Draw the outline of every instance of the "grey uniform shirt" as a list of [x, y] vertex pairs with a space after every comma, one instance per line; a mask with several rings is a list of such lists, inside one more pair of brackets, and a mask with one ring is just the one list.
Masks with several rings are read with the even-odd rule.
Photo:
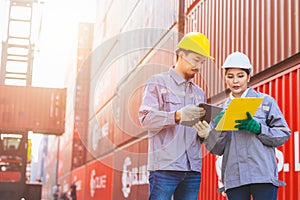
[[139, 117], [142, 127], [148, 130], [148, 170], [158, 170], [201, 171], [202, 164], [201, 141], [196, 132], [193, 128], [183, 126], [175, 122], [175, 111], [189, 104], [195, 104], [206, 102], [206, 98], [202, 89], [191, 81], [192, 80], [187, 81], [172, 68], [167, 72], [152, 76], [147, 83], [143, 95], [142, 103], [139, 110]]
[[[262, 103], [255, 114], [253, 118], [261, 124], [261, 134], [257, 135], [253, 133], [244, 130], [238, 131], [215, 131], [214, 129], [215, 125], [213, 120], [210, 125], [212, 129], [209, 136], [204, 142], [206, 147], [212, 154], [223, 155], [222, 164], [222, 179], [225, 189], [233, 188], [248, 184], [259, 183], [270, 183], [277, 186], [279, 185], [277, 164], [276, 159], [275, 148], [284, 144], [288, 139], [291, 133], [284, 117], [278, 106], [277, 102], [271, 96], [258, 92], [251, 88], [249, 88], [246, 92], [245, 97], [260, 97], [264, 98]], [[223, 108], [226, 108], [232, 99], [230, 97], [227, 102], [224, 103]]]

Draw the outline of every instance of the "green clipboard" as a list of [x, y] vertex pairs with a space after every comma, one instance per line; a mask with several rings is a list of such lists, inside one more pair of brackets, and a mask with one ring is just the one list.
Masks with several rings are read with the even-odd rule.
[[258, 108], [261, 104], [263, 100], [263, 98], [234, 98], [230, 103], [223, 116], [220, 120], [215, 129], [215, 130], [219, 131], [232, 130], [239, 130], [233, 126], [237, 125], [236, 124], [235, 120], [247, 119], [246, 118], [246, 112], [248, 112], [253, 116], [256, 112]]

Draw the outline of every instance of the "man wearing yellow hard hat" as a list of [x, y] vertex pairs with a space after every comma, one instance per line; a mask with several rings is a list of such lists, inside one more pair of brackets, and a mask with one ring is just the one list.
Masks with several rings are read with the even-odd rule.
[[149, 138], [148, 153], [148, 170], [150, 171], [149, 182], [149, 200], [170, 200], [171, 198], [185, 200], [197, 200], [201, 178], [202, 159], [201, 144], [203, 140], [208, 135], [202, 134], [198, 134], [194, 128], [182, 125], [182, 122], [188, 121], [205, 116], [205, 110], [195, 105], [207, 101], [204, 91], [197, 85], [192, 80], [201, 67], [203, 67], [203, 62], [208, 59], [213, 59], [210, 54], [210, 42], [204, 34], [196, 32], [192, 32], [185, 35], [178, 44], [176, 52], [177, 57], [177, 61], [174, 66], [170, 68], [168, 72], [154, 75], [148, 81], [145, 87], [143, 95], [142, 103], [139, 110], [139, 117], [141, 125], [148, 131]]

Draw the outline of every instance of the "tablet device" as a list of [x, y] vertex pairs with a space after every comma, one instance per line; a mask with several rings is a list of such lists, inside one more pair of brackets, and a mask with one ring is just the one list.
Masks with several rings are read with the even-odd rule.
[[208, 122], [208, 123], [218, 115], [223, 109], [223, 108], [209, 104], [205, 103], [201, 103], [197, 106], [204, 108], [206, 112], [205, 116], [201, 118], [197, 118], [193, 120], [189, 121], [182, 121], [181, 124], [185, 126], [189, 126], [191, 127], [196, 123], [201, 120], [201, 121], [204, 120]]

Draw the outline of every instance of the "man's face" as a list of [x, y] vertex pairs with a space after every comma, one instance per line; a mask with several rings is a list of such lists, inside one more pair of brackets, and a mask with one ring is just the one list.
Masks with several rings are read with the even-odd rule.
[[207, 58], [203, 56], [192, 52], [187, 53], [181, 52], [179, 54], [179, 73], [187, 80], [188, 80], [194, 77], [196, 73], [198, 73], [200, 69], [200, 68], [203, 64], [203, 63], [206, 59]]

